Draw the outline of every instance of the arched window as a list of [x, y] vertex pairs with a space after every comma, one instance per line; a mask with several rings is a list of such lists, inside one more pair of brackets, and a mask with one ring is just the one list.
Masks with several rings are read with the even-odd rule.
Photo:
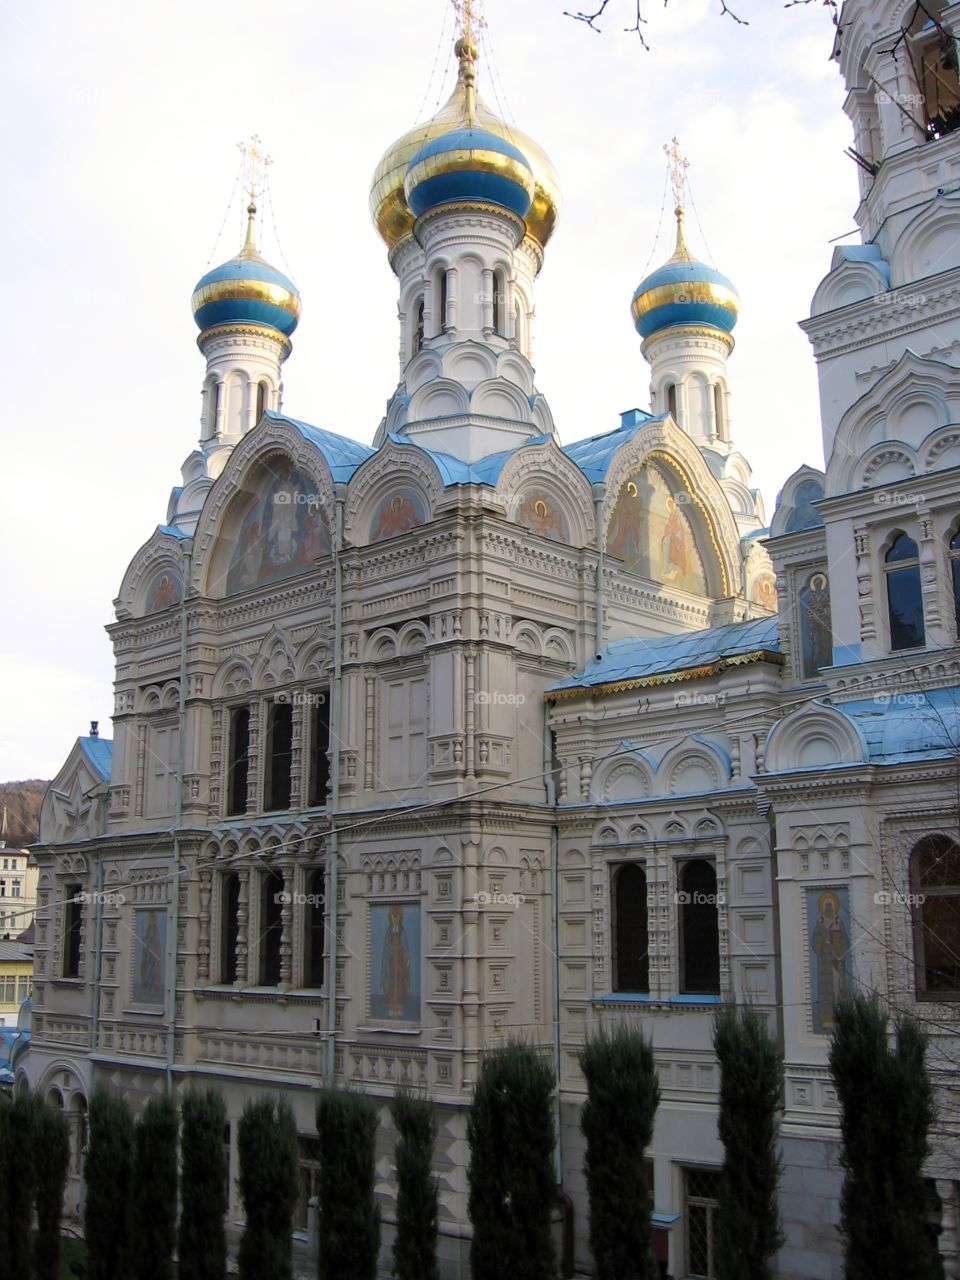
[[960, 84], [956, 43], [939, 22], [944, 5], [933, 0], [927, 0], [927, 4], [914, 6], [914, 16], [910, 26], [908, 47], [924, 107], [927, 137], [934, 140], [943, 137], [960, 127]]
[[647, 883], [644, 867], [637, 863], [626, 863], [615, 872], [613, 883], [615, 910], [615, 935], [614, 990], [626, 992], [649, 993], [649, 944], [647, 906]]
[[414, 310], [414, 326], [412, 338], [411, 355], [415, 355], [422, 349], [424, 338], [425, 303], [422, 296], [417, 301]]
[[665, 389], [666, 393], [666, 406], [667, 410], [676, 421], [678, 421], [677, 396], [677, 389], [675, 383], [668, 383]]
[[911, 883], [914, 899], [916, 985], [918, 998], [960, 1000], [960, 845], [946, 835], [925, 836], [913, 849], [910, 860]]
[[239, 911], [240, 887], [240, 879], [237, 873], [231, 872], [222, 876], [220, 890], [220, 984], [230, 985], [236, 982], [238, 971]]
[[949, 544], [949, 555], [952, 583], [955, 620], [958, 636], [960, 636], [960, 529], [953, 536]]
[[309, 871], [306, 880], [306, 897], [303, 934], [303, 987], [321, 989], [324, 984], [325, 908], [325, 878], [323, 869]]
[[925, 644], [925, 636], [918, 552], [916, 542], [900, 531], [885, 556], [886, 587], [891, 650], [899, 650], [920, 647]]
[[503, 272], [498, 269], [493, 274], [493, 330], [495, 334], [503, 336], [505, 328], [504, 324], [506, 295], [506, 287]]
[[255, 423], [259, 422], [268, 406], [269, 394], [269, 385], [264, 381], [259, 381], [257, 388]]
[[278, 872], [272, 871], [263, 874], [260, 879], [261, 902], [260, 908], [259, 986], [279, 986], [281, 979], [281, 945], [283, 928], [284, 876]]
[[829, 582], [825, 573], [817, 572], [810, 575], [799, 594], [801, 639], [802, 673], [804, 677], [813, 677], [822, 669], [833, 664], [832, 625]]
[[221, 382], [214, 380], [207, 385], [207, 426], [206, 433], [208, 437], [215, 435], [218, 429], [218, 418], [221, 394]]
[[725, 413], [725, 400], [723, 386], [719, 383], [714, 383], [713, 388], [716, 433], [720, 441], [728, 440]]
[[230, 715], [230, 747], [227, 776], [227, 816], [245, 813], [247, 805], [248, 794], [250, 710], [248, 706], [232, 708]]
[[680, 992], [687, 994], [720, 994], [719, 930], [716, 874], [714, 866], [703, 858], [683, 863], [680, 870], [678, 899], [680, 931]]

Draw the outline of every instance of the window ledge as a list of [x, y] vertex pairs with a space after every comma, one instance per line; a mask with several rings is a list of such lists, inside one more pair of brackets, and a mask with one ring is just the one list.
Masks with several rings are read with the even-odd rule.
[[642, 993], [622, 992], [592, 998], [592, 1004], [616, 1004], [676, 1007], [680, 1008], [691, 1007], [715, 1007], [724, 1004], [724, 997], [717, 994], [686, 994], [670, 996], [659, 996]]

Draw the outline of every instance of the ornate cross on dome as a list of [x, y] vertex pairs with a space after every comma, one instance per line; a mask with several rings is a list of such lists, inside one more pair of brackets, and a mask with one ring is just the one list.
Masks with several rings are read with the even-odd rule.
[[677, 238], [675, 252], [670, 261], [684, 261], [690, 257], [685, 241], [684, 232], [684, 192], [686, 181], [686, 171], [690, 164], [681, 152], [678, 140], [675, 136], [669, 144], [664, 144], [663, 149], [667, 156], [675, 202], [675, 211], [677, 222]]
[[690, 162], [682, 155], [678, 140], [675, 136], [669, 144], [664, 144], [663, 149], [668, 158], [672, 186], [677, 210], [682, 212], [684, 205], [684, 191], [686, 180], [685, 174]]
[[486, 25], [486, 20], [480, 13], [476, 12], [474, 0], [452, 0], [453, 6], [456, 11], [461, 38], [470, 44], [475, 46], [476, 33]]
[[257, 198], [261, 193], [265, 180], [267, 167], [273, 163], [272, 157], [266, 154], [261, 148], [261, 138], [254, 133], [248, 142], [242, 142], [237, 144], [243, 158], [246, 171], [245, 182], [250, 203], [255, 204]]

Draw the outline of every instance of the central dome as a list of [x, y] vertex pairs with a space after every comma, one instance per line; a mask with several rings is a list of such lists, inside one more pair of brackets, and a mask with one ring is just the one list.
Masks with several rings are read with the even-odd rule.
[[414, 218], [405, 198], [404, 181], [411, 159], [427, 143], [453, 130], [471, 127], [485, 131], [516, 148], [524, 157], [532, 171], [534, 182], [533, 200], [525, 218], [527, 234], [541, 247], [547, 244], [557, 225], [560, 207], [559, 179], [551, 162], [543, 150], [523, 132], [503, 121], [477, 96], [471, 122], [467, 104], [467, 91], [462, 69], [451, 97], [432, 119], [410, 129], [387, 149], [374, 172], [370, 195], [371, 215], [380, 235], [391, 249], [413, 231]]
[[414, 154], [408, 167], [404, 187], [408, 207], [415, 218], [437, 206], [466, 201], [498, 205], [524, 218], [530, 209], [535, 185], [532, 169], [525, 156], [516, 146], [487, 130], [475, 128], [462, 128], [449, 131], [429, 141]]

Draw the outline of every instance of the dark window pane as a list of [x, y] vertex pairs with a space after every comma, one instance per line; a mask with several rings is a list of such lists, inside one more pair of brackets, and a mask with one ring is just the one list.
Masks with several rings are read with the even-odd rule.
[[620, 868], [616, 874], [614, 885], [616, 922], [615, 990], [626, 992], [649, 992], [649, 951], [647, 909], [647, 888], [645, 872], [639, 864], [631, 863]]
[[64, 954], [63, 977], [78, 977], [80, 972], [81, 938], [83, 919], [83, 903], [78, 899], [83, 890], [81, 884], [70, 884], [65, 887], [66, 901], [64, 919]]
[[278, 986], [281, 979], [281, 950], [284, 883], [282, 875], [272, 872], [264, 875], [261, 880], [260, 945], [260, 986]]
[[240, 880], [236, 873], [230, 873], [223, 877], [221, 889], [221, 962], [220, 981], [225, 984], [233, 984], [237, 978], [237, 949], [238, 945]]
[[310, 766], [308, 802], [310, 806], [320, 806], [326, 803], [329, 782], [330, 702], [327, 690], [318, 690], [310, 696], [314, 699], [311, 709], [310, 738]]
[[230, 727], [230, 748], [227, 789], [227, 815], [243, 814], [246, 810], [249, 756], [249, 734], [250, 712], [248, 707], [242, 707], [231, 710]]
[[924, 971], [922, 976], [926, 991], [933, 993], [960, 993], [960, 895], [944, 896], [928, 893], [920, 907]]
[[304, 922], [304, 986], [312, 988], [323, 988], [324, 971], [325, 917], [325, 884], [323, 871], [313, 871], [307, 878], [307, 898]]
[[888, 607], [892, 650], [897, 650], [922, 646], [925, 642], [925, 637], [919, 565], [915, 565], [887, 572]]
[[264, 783], [264, 808], [271, 811], [289, 809], [291, 801], [291, 785], [293, 730], [293, 708], [291, 702], [274, 702], [269, 707], [267, 734], [267, 752]]
[[918, 843], [913, 852], [911, 860], [914, 886], [920, 890], [935, 886], [955, 886], [960, 888], [960, 847], [948, 837], [940, 835], [928, 837]]
[[695, 860], [684, 865], [680, 874], [679, 908], [681, 941], [681, 991], [686, 994], [718, 994], [720, 989], [719, 934], [716, 875], [713, 866], [705, 860]]
[[885, 563], [890, 564], [903, 561], [914, 560], [918, 559], [918, 552], [916, 544], [905, 534], [900, 533], [885, 555]]

